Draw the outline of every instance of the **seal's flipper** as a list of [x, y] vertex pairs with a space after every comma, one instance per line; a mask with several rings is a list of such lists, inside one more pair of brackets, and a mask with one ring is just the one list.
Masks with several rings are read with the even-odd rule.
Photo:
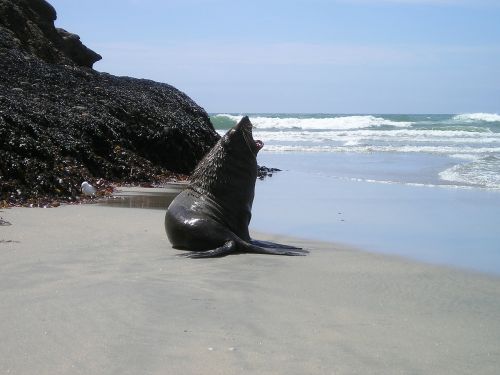
[[302, 248], [287, 245], [271, 242], [270, 241], [254, 240], [253, 239], [249, 242], [252, 244], [261, 247], [266, 248], [285, 249], [289, 249], [302, 250]]
[[[179, 256], [187, 258], [200, 258], [219, 257], [238, 252], [245, 252], [276, 255], [293, 256], [305, 256], [309, 251], [293, 247], [278, 247], [274, 248], [268, 247], [261, 247], [254, 244], [243, 241], [237, 238], [236, 240], [228, 240], [223, 246], [213, 249], [205, 251], [191, 251], [185, 254], [180, 254]], [[268, 243], [268, 244], [279, 245], [272, 243]]]
[[251, 252], [263, 254], [277, 255], [290, 256], [303, 256], [307, 255], [308, 251], [304, 250], [281, 249], [263, 248], [258, 248], [257, 246], [257, 249], [252, 249], [252, 251]]
[[[255, 253], [275, 255], [294, 256], [303, 256], [308, 255], [309, 251], [298, 248], [290, 247], [273, 248], [269, 247], [264, 247], [258, 246], [252, 243], [244, 242], [243, 246], [246, 251]], [[279, 245], [278, 243], [273, 245]]]
[[186, 254], [181, 254], [178, 256], [189, 258], [200, 258], [219, 257], [224, 256], [237, 251], [237, 246], [235, 241], [230, 240], [221, 247], [205, 251], [199, 251], [201, 252], [193, 251]]

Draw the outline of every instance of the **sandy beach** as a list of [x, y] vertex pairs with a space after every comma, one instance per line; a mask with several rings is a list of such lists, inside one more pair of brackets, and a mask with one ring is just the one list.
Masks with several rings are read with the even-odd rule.
[[175, 256], [181, 252], [171, 249], [163, 230], [163, 210], [104, 207], [96, 204], [45, 209], [14, 208], [0, 212], [0, 216], [12, 225], [0, 226], [0, 373], [5, 374], [497, 374], [500, 367], [500, 278], [419, 263], [330, 244], [272, 236], [254, 236], [302, 246], [312, 251], [308, 257], [286, 257], [244, 254], [215, 259], [193, 260]]

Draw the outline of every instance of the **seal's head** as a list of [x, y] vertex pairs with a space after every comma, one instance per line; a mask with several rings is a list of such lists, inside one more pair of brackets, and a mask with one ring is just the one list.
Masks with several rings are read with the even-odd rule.
[[222, 137], [221, 141], [228, 152], [234, 151], [241, 152], [247, 148], [252, 154], [257, 155], [258, 151], [264, 146], [263, 142], [259, 140], [254, 140], [252, 132], [253, 126], [247, 116], [246, 116], [241, 119], [239, 123], [231, 129]]

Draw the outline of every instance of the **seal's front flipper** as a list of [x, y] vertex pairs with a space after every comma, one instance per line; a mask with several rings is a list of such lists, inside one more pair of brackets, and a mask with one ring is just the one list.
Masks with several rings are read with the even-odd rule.
[[196, 252], [198, 251], [192, 251], [186, 254], [181, 254], [178, 256], [189, 258], [200, 258], [219, 257], [227, 255], [231, 253], [236, 253], [237, 249], [236, 241], [230, 240], [222, 246], [218, 248], [212, 249], [211, 250]]
[[253, 239], [249, 242], [254, 245], [265, 248], [284, 249], [302, 250], [302, 248], [286, 245], [272, 242], [268, 241], [254, 240]]

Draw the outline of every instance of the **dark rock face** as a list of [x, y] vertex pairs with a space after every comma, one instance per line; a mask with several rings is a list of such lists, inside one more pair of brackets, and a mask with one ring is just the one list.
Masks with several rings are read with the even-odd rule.
[[11, 32], [10, 39], [15, 45], [20, 46], [32, 54], [50, 63], [56, 63], [88, 67], [92, 67], [93, 63], [101, 59], [100, 55], [89, 49], [81, 43], [78, 35], [72, 34], [63, 29], [56, 29], [53, 24], [56, 19], [56, 12], [52, 6], [44, 0], [0, 0], [0, 26]]
[[100, 56], [83, 46], [76, 35], [54, 28], [55, 10], [43, 0], [0, 0], [0, 201], [14, 201], [45, 196], [73, 198], [78, 195], [81, 181], [103, 178], [113, 181], [141, 182], [154, 180], [171, 172], [190, 173], [197, 163], [219, 138], [205, 111], [184, 94], [170, 85], [125, 77], [119, 77], [97, 72], [89, 68]]
[[257, 178], [261, 180], [265, 179], [267, 177], [272, 177], [273, 174], [277, 172], [280, 172], [281, 170], [277, 168], [271, 168], [264, 166], [258, 166], [257, 169]]

